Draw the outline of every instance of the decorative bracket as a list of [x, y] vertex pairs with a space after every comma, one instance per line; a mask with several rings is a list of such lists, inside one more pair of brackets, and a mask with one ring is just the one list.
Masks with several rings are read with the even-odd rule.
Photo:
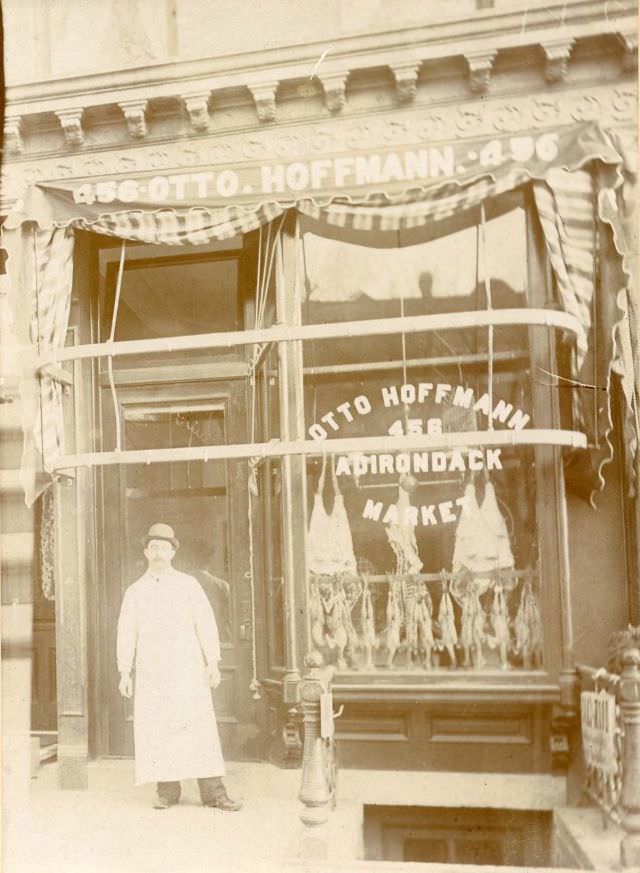
[[396, 96], [399, 103], [409, 103], [415, 98], [417, 85], [417, 79], [420, 63], [408, 63], [406, 64], [391, 65], [391, 70], [394, 76], [396, 89]]
[[344, 107], [346, 100], [346, 84], [348, 76], [348, 72], [330, 74], [317, 74], [323, 88], [326, 108], [332, 113], [340, 112]]
[[496, 52], [486, 51], [470, 52], [465, 54], [465, 58], [468, 66], [470, 87], [473, 93], [485, 94], [488, 91], [490, 82], [492, 69]]
[[565, 38], [561, 40], [553, 42], [546, 42], [542, 44], [546, 59], [544, 76], [546, 81], [551, 84], [562, 82], [565, 78], [567, 73], [569, 60], [573, 46], [574, 40]]
[[118, 104], [125, 117], [129, 134], [132, 138], [144, 138], [147, 134], [147, 127], [145, 113], [148, 101], [146, 99], [120, 102]]
[[637, 31], [629, 31], [629, 32], [617, 34], [618, 41], [621, 43], [623, 49], [622, 62], [623, 69], [628, 72], [636, 70], [638, 66], [638, 35]]
[[22, 136], [22, 120], [20, 116], [6, 117], [4, 128], [4, 135], [6, 147], [8, 152], [14, 154], [21, 154], [24, 150], [24, 144]]
[[275, 121], [276, 115], [276, 100], [275, 100], [278, 82], [274, 82], [248, 86], [254, 100], [259, 121], [263, 123], [271, 122]]
[[182, 99], [189, 117], [190, 122], [193, 129], [200, 132], [206, 131], [209, 126], [209, 111], [208, 104], [210, 91], [183, 96]]
[[84, 131], [82, 125], [83, 108], [77, 108], [75, 109], [57, 111], [56, 114], [62, 127], [66, 143], [70, 147], [78, 147], [84, 145]]

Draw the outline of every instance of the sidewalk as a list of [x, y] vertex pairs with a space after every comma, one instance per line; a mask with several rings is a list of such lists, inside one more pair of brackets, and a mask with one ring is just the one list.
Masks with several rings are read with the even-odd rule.
[[184, 783], [181, 804], [166, 811], [153, 810], [154, 787], [150, 785], [134, 787], [131, 761], [102, 761], [91, 764], [88, 791], [63, 791], [56, 787], [56, 764], [44, 765], [33, 782], [28, 810], [5, 810], [5, 834], [2, 870], [6, 873], [175, 873], [269, 873], [283, 869], [286, 858], [296, 854], [295, 846], [304, 827], [299, 820], [300, 805], [297, 799], [301, 771], [282, 770], [267, 764], [229, 764], [226, 782], [230, 794], [244, 799], [243, 810], [231, 814], [203, 807], [199, 801], [196, 783]]
[[[561, 808], [566, 786], [563, 779], [541, 776], [362, 771], [341, 771], [338, 808], [321, 828], [305, 827], [300, 820], [301, 805], [297, 798], [302, 771], [280, 769], [267, 763], [228, 763], [225, 781], [230, 795], [244, 800], [242, 810], [231, 814], [201, 806], [195, 781], [184, 783], [181, 804], [164, 811], [153, 810], [154, 785], [135, 787], [132, 760], [93, 761], [89, 766], [88, 791], [70, 791], [57, 788], [57, 764], [43, 764], [32, 783], [28, 801], [3, 810], [3, 873], [262, 873], [341, 873], [370, 873], [374, 869], [384, 873], [457, 873], [461, 866], [362, 861], [362, 803], [411, 805], [429, 802], [437, 804], [446, 796], [451, 806], [501, 807], [556, 810], [564, 844], [584, 849], [577, 867], [603, 869], [616, 868], [620, 836], [613, 830], [603, 831], [597, 810]], [[489, 868], [464, 868], [467, 873], [475, 869], [490, 872]]]

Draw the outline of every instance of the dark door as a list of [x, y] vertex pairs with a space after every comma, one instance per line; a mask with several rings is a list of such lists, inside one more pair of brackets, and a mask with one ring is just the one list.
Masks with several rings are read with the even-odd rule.
[[[252, 758], [260, 756], [254, 702], [249, 688], [252, 659], [252, 624], [249, 570], [246, 461], [196, 460], [103, 467], [103, 577], [100, 587], [100, 645], [103, 708], [99, 718], [98, 743], [100, 753], [113, 756], [133, 755], [132, 704], [119, 696], [115, 656], [116, 627], [123, 591], [147, 569], [140, 540], [153, 522], [165, 522], [173, 527], [180, 542], [173, 566], [198, 578], [214, 607], [222, 645], [222, 684], [213, 694], [225, 757]], [[245, 389], [242, 383], [204, 383], [200, 382], [117, 389], [123, 449], [161, 449], [184, 446], [221, 445], [245, 440]], [[104, 389], [102, 400], [105, 441], [110, 438], [108, 420], [115, 421], [110, 391]]]

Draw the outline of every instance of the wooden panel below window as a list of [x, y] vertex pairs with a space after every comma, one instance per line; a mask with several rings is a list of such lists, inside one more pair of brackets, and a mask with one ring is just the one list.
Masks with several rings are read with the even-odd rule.
[[516, 713], [506, 716], [501, 713], [476, 715], [454, 715], [446, 713], [427, 713], [427, 734], [431, 743], [501, 743], [528, 744], [532, 742], [531, 714], [526, 711], [520, 714]]
[[336, 740], [354, 740], [374, 742], [408, 742], [409, 736], [408, 711], [394, 711], [382, 712], [374, 710], [360, 709], [353, 709], [344, 714], [336, 723]]
[[340, 766], [379, 769], [448, 770], [466, 772], [513, 772], [530, 773], [549, 772], [551, 765], [549, 742], [550, 704], [512, 705], [495, 702], [470, 703], [462, 701], [458, 704], [439, 702], [432, 703], [413, 701], [386, 705], [378, 700], [369, 704], [359, 701], [355, 703], [345, 703], [344, 712], [336, 722], [336, 734]]

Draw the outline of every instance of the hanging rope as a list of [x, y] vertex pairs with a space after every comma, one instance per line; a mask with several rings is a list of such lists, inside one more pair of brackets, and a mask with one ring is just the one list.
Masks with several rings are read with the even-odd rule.
[[[122, 447], [122, 428], [120, 412], [113, 372], [113, 358], [110, 354], [107, 359], [107, 363], [108, 377], [114, 412], [116, 428], [116, 443], [115, 450], [120, 451]], [[122, 284], [125, 259], [126, 242], [123, 238], [121, 249], [115, 292], [114, 305], [109, 336], [109, 343], [114, 342]]]
[[55, 530], [54, 497], [53, 489], [45, 489], [40, 498], [37, 520], [38, 553], [40, 582], [43, 595], [47, 600], [51, 601], [55, 599]]

